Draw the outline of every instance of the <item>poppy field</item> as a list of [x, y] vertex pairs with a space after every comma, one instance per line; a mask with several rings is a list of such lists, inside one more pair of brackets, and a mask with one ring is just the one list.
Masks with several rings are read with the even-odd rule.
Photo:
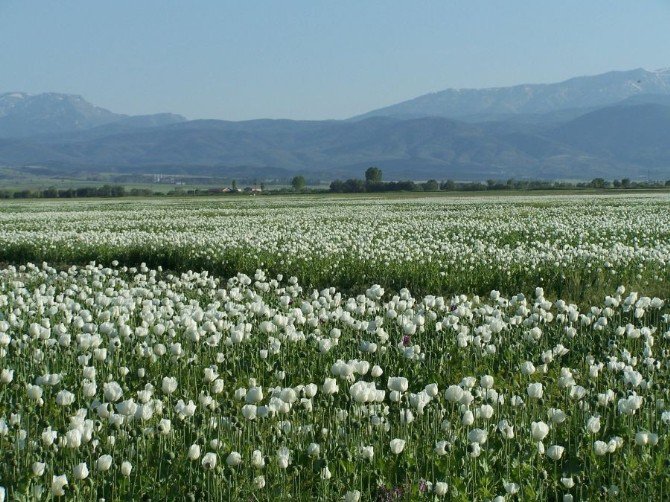
[[670, 484], [670, 196], [662, 195], [423, 198], [329, 198], [307, 197], [184, 200], [128, 199], [109, 201], [7, 203], [0, 212], [0, 500], [529, 500], [666, 500]]

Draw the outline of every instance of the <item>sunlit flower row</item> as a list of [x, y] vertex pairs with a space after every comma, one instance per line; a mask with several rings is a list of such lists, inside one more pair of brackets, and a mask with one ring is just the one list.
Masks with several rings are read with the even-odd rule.
[[205, 269], [220, 275], [231, 275], [241, 271], [251, 275], [256, 268], [294, 275], [303, 283], [319, 287], [335, 286], [350, 291], [374, 283], [397, 290], [405, 286], [425, 294], [438, 291], [483, 293], [496, 288], [510, 295], [540, 285], [551, 295], [591, 301], [622, 283], [659, 294], [668, 286], [670, 255], [670, 198], [666, 193], [652, 196], [595, 196], [442, 198], [406, 199], [342, 198], [276, 198], [148, 200], [112, 202], [98, 201], [9, 202], [0, 213], [0, 259], [15, 263], [48, 260], [55, 263], [119, 262], [136, 266], [142, 262], [181, 271]]

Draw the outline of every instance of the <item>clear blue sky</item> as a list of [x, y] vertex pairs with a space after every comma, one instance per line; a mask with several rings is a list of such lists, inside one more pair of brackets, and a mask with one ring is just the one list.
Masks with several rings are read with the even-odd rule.
[[0, 0], [0, 91], [57, 92], [81, 94], [89, 101], [117, 112], [136, 114], [169, 111], [195, 118], [247, 119], [260, 117], [304, 119], [343, 118], [449, 87], [486, 87], [562, 80], [573, 76], [640, 67], [651, 69], [670, 66], [670, 0], [508, 0], [504, 1], [340, 0], [335, 1], [173, 0]]

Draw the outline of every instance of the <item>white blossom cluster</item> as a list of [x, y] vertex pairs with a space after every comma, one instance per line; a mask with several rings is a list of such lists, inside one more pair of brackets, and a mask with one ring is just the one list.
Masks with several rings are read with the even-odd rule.
[[230, 275], [242, 271], [251, 274], [256, 268], [298, 276], [304, 284], [345, 288], [375, 283], [427, 292], [481, 292], [503, 288], [509, 294], [541, 285], [554, 296], [577, 298], [587, 288], [604, 294], [622, 284], [660, 294], [670, 279], [668, 269], [670, 261], [670, 197], [666, 194], [613, 196], [491, 197], [394, 199], [363, 197], [339, 198], [251, 198], [97, 201], [10, 202], [0, 213], [0, 260], [21, 264], [28, 260], [84, 264], [91, 260], [137, 265], [143, 261], [175, 270], [208, 270], [212, 273]]
[[531, 295], [504, 295], [495, 290], [484, 296], [414, 296], [405, 288], [393, 295], [377, 284], [351, 297], [334, 288], [304, 289], [295, 277], [271, 276], [261, 270], [225, 280], [205, 272], [169, 273], [146, 267], [88, 265], [59, 269], [28, 264], [0, 269], [0, 500], [46, 499], [52, 496], [86, 500], [101, 499], [279, 500], [284, 498], [334, 500], [474, 500], [539, 499], [592, 500], [604, 496], [660, 500], [670, 487], [667, 462], [670, 450], [670, 313], [665, 299], [618, 288], [592, 307], [548, 298], [541, 286]]

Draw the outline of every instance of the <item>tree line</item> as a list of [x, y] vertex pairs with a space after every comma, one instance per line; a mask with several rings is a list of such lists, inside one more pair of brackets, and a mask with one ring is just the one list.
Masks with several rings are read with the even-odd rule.
[[[383, 181], [381, 169], [373, 166], [365, 171], [365, 179], [334, 180], [328, 190], [333, 193], [421, 192], [456, 191], [534, 190], [606, 189], [656, 189], [670, 186], [670, 181], [636, 181], [626, 178], [609, 181], [602, 178], [596, 178], [590, 181], [573, 183], [569, 182], [530, 180], [518, 180], [510, 179], [503, 181], [489, 179], [485, 182], [457, 182], [453, 180], [438, 181], [434, 179], [425, 182], [403, 181]], [[47, 199], [64, 198], [110, 197], [139, 196], [197, 196], [220, 195], [221, 189], [176, 189], [168, 193], [155, 191], [148, 188], [134, 188], [128, 189], [122, 185], [106, 184], [99, 187], [83, 187], [63, 189], [50, 188], [42, 189], [0, 190], [0, 199], [23, 199], [42, 198]], [[295, 176], [292, 181], [290, 189], [264, 190], [266, 187], [262, 184], [262, 193], [266, 194], [302, 193], [306, 192], [306, 180], [301, 176]], [[246, 193], [235, 188], [237, 183], [233, 182], [234, 190], [227, 194], [232, 195]], [[312, 189], [307, 191], [311, 193], [322, 193], [326, 191], [322, 189]]]
[[334, 193], [365, 193], [407, 191], [424, 191], [428, 192], [447, 191], [477, 191], [500, 190], [552, 190], [585, 189], [593, 188], [600, 189], [615, 188], [619, 189], [652, 188], [670, 187], [670, 180], [664, 181], [632, 181], [627, 178], [610, 181], [600, 178], [596, 178], [588, 182], [575, 182], [528, 180], [520, 180], [508, 179], [504, 181], [490, 179], [485, 182], [458, 182], [449, 179], [441, 182], [432, 179], [425, 182], [403, 181], [395, 181], [383, 182], [382, 177], [382, 170], [376, 167], [370, 167], [365, 172], [365, 179], [334, 180], [330, 185], [330, 191]]
[[23, 189], [14, 191], [6, 190], [0, 190], [0, 199], [50, 198], [74, 198], [97, 197], [122, 197], [128, 195], [153, 195], [152, 190], [135, 188], [128, 191], [123, 185], [111, 185], [107, 184], [99, 187], [85, 187], [62, 189], [51, 188], [43, 189]]

